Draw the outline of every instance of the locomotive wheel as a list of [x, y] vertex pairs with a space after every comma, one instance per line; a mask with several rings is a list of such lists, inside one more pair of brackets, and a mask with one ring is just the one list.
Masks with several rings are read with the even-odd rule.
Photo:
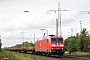
[[51, 57], [51, 53], [49, 53], [49, 57]]
[[47, 51], [46, 53], [46, 57], [50, 56], [49, 55]]

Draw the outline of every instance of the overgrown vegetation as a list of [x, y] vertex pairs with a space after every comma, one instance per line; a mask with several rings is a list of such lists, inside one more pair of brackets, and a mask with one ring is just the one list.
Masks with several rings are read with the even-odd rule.
[[90, 52], [90, 37], [87, 31], [86, 32], [86, 28], [83, 28], [83, 29], [80, 34], [78, 33], [77, 32], [76, 36], [72, 36], [67, 38], [66, 40], [65, 38], [65, 50], [68, 51], [69, 51], [69, 53], [80, 51], [81, 52]]

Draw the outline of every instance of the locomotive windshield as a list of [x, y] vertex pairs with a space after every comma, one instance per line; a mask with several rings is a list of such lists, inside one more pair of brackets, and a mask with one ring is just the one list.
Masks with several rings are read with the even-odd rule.
[[51, 38], [51, 42], [63, 42], [63, 39], [61, 38]]

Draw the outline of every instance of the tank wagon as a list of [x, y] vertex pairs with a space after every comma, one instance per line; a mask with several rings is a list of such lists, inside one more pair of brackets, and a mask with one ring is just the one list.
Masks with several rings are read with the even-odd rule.
[[64, 44], [63, 37], [61, 36], [50, 35], [46, 38], [41, 40], [37, 40], [35, 44], [35, 53], [44, 55], [49, 56], [54, 55], [63, 56], [64, 52]]

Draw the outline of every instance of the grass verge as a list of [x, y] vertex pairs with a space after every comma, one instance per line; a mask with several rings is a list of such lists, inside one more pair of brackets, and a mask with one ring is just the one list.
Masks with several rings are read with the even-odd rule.
[[[75, 55], [84, 56], [90, 56], [90, 52], [82, 52], [78, 51], [76, 52], [72, 52], [71, 55]], [[65, 54], [69, 54], [68, 50], [67, 52], [66, 50]]]
[[14, 53], [16, 58], [18, 58], [18, 60], [49, 60], [47, 59], [43, 59], [45, 58], [35, 56], [28, 54], [15, 53]]
[[41, 57], [34, 56], [29, 54], [24, 54], [15, 52], [11, 52], [4, 51], [0, 52], [0, 58], [9, 58], [15, 60], [49, 60]]
[[15, 60], [16, 60], [15, 56], [11, 53], [10, 52], [0, 51], [0, 59], [3, 58], [9, 58]]

